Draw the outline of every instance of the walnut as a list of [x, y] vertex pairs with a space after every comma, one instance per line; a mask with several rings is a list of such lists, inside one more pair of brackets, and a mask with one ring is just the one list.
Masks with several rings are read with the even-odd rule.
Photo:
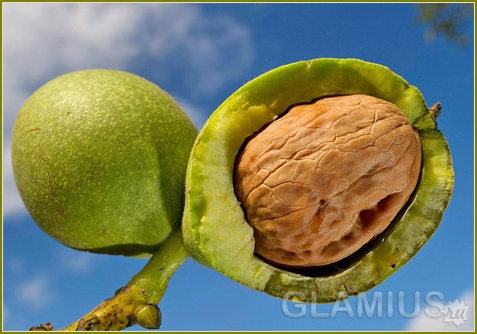
[[350, 255], [384, 231], [408, 200], [418, 182], [421, 166], [421, 145], [418, 132], [411, 125], [405, 114], [392, 103], [366, 95], [349, 95], [323, 98], [313, 103], [298, 105], [248, 139], [237, 158], [234, 173], [234, 182], [236, 195], [244, 210], [247, 222], [255, 229], [255, 251], [270, 262], [291, 267], [320, 266], [336, 262]]

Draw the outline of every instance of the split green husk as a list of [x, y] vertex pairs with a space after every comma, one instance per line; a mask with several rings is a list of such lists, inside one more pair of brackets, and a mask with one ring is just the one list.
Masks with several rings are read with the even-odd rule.
[[[247, 286], [280, 298], [285, 298], [298, 293], [302, 302], [330, 302], [367, 291], [382, 282], [413, 257], [431, 236], [438, 226], [451, 195], [453, 184], [453, 172], [451, 158], [447, 142], [437, 128], [434, 114], [429, 111], [420, 92], [386, 67], [354, 59], [318, 59], [285, 65], [262, 75], [244, 85], [219, 106], [202, 129], [194, 145], [187, 172], [186, 201], [183, 223], [183, 231], [186, 248], [196, 260]], [[361, 250], [347, 258], [331, 265], [307, 270], [289, 271], [275, 267], [263, 261], [254, 254], [253, 229], [246, 223], [243, 211], [234, 193], [233, 170], [235, 158], [245, 140], [266, 124], [271, 122], [291, 106], [312, 101], [322, 97], [349, 94], [365, 94], [386, 100], [398, 106], [408, 117], [412, 125], [419, 130], [423, 153], [422, 170], [419, 183], [410, 201], [386, 231]]]

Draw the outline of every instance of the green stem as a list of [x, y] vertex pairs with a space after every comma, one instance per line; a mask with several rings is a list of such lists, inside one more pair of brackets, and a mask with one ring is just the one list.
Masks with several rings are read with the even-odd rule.
[[126, 286], [118, 290], [113, 297], [104, 301], [87, 314], [78, 320], [61, 330], [121, 330], [136, 324], [148, 329], [158, 329], [161, 323], [161, 314], [157, 305], [164, 295], [167, 285], [171, 277], [178, 268], [189, 256], [183, 245], [181, 232], [178, 231], [171, 234], [166, 241], [163, 242], [158, 250], [151, 258], [143, 269], [133, 277]]

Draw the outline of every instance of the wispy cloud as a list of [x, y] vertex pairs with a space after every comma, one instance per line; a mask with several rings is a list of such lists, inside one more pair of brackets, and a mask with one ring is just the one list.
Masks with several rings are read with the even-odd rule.
[[63, 271], [73, 274], [82, 273], [88, 273], [93, 269], [95, 262], [98, 258], [97, 254], [95, 254], [73, 250], [65, 247], [61, 247], [61, 251], [59, 253], [59, 261], [58, 268], [63, 268]]
[[9, 321], [11, 317], [11, 313], [9, 307], [4, 304], [2, 308], [2, 317], [3, 321]]
[[[4, 137], [3, 144], [2, 160], [3, 170], [2, 168], [3, 176], [3, 193], [2, 197], [3, 207], [3, 213], [10, 216], [21, 213], [26, 211], [25, 207], [21, 199], [16, 186], [13, 175], [13, 171], [11, 163], [11, 149], [10, 142], [11, 142], [9, 137]], [[22, 221], [17, 219], [12, 219], [8, 222], [17, 222]]]
[[9, 256], [8, 258], [4, 259], [5, 267], [4, 265], [4, 270], [7, 270], [14, 274], [20, 274], [24, 273], [25, 269], [26, 269], [27, 265], [22, 259], [16, 256]]
[[253, 57], [253, 47], [249, 29], [244, 25], [229, 17], [206, 15], [197, 5], [171, 4], [143, 4], [41, 3], [4, 3], [3, 8], [4, 90], [7, 124], [11, 124], [16, 112], [29, 94], [40, 85], [62, 73], [78, 69], [95, 67], [124, 68], [139, 66], [144, 62], [153, 61], [156, 66], [149, 70], [171, 76], [182, 73], [182, 80], [192, 85], [197, 93], [215, 93], [226, 82], [237, 77], [251, 64]]
[[54, 303], [57, 297], [54, 287], [51, 280], [46, 276], [41, 275], [39, 276], [35, 276], [26, 281], [19, 283], [16, 293], [17, 301], [26, 305], [34, 309], [39, 310], [43, 309], [49, 306]]
[[[474, 311], [475, 313], [474, 293], [473, 289], [465, 292], [454, 301], [444, 301], [438, 302], [443, 305], [441, 313], [434, 311], [430, 316], [423, 310], [420, 315], [410, 320], [405, 330], [414, 332], [419, 331], [435, 332], [442, 331], [473, 331], [475, 326]], [[457, 301], [455, 309], [446, 310], [446, 307]]]
[[194, 120], [201, 125], [205, 119], [199, 115], [200, 109], [187, 102], [187, 96], [216, 94], [228, 81], [239, 78], [250, 65], [253, 59], [253, 48], [251, 34], [246, 25], [230, 17], [204, 13], [200, 6], [194, 4], [110, 3], [4, 3], [2, 13], [3, 17], [3, 133], [4, 137], [3, 158], [4, 197], [3, 207], [4, 215], [10, 215], [24, 210], [14, 183], [9, 150], [11, 130], [16, 114], [29, 95], [36, 89], [51, 79], [66, 72], [87, 68], [104, 67], [133, 71], [139, 69], [153, 73], [150, 77], [158, 77], [173, 82], [189, 91], [181, 99]]
[[183, 99], [179, 98], [177, 99], [176, 99], [181, 108], [187, 113], [198, 129], [201, 129], [204, 124], [206, 121], [211, 111], [209, 109], [207, 112]]

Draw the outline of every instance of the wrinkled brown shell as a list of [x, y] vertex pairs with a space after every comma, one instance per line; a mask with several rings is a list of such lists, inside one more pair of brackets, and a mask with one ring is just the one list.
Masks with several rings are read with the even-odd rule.
[[247, 221], [255, 229], [255, 249], [258, 254], [274, 263], [295, 267], [317, 266], [329, 264], [340, 260], [353, 253], [383, 231], [402, 208], [412, 193], [418, 181], [421, 165], [421, 146], [418, 133], [410, 124], [407, 117], [392, 103], [365, 94], [322, 98], [313, 103], [294, 106], [282, 117], [273, 122], [249, 139], [236, 161], [234, 181], [236, 194], [243, 207]]

